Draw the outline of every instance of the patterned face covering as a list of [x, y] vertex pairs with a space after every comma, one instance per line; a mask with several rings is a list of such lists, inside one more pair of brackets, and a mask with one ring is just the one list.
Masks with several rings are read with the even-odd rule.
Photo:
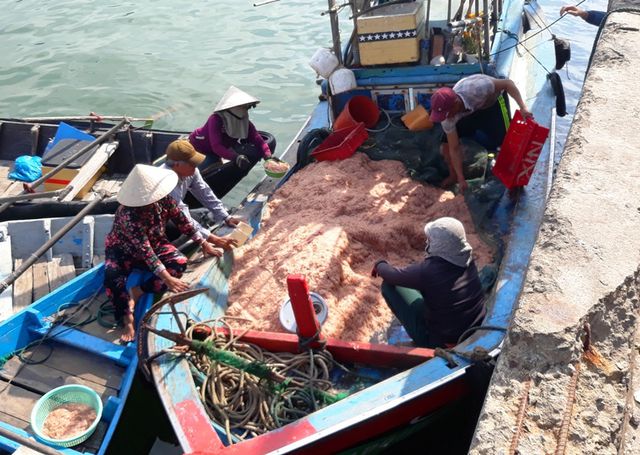
[[472, 257], [472, 248], [466, 239], [464, 228], [461, 222], [454, 218], [444, 217], [426, 224], [424, 230], [427, 237], [427, 243], [425, 249], [428, 257], [438, 256], [455, 265], [462, 267], [467, 267], [471, 261]]

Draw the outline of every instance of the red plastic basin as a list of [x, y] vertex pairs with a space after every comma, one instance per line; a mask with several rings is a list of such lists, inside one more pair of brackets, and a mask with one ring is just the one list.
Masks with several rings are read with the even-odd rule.
[[368, 134], [363, 123], [359, 121], [356, 125], [336, 130], [327, 137], [310, 155], [318, 161], [331, 160], [338, 160], [347, 158], [353, 155], [359, 146], [368, 138]]

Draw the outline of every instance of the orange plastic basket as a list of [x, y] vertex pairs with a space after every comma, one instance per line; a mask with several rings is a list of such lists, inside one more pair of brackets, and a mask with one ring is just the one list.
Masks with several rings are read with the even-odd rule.
[[549, 129], [540, 125], [531, 119], [525, 121], [519, 110], [517, 110], [507, 132], [493, 168], [493, 172], [508, 189], [527, 185], [533, 172], [538, 158], [549, 133]]
[[369, 137], [364, 124], [360, 122], [355, 125], [337, 130], [332, 133], [309, 155], [319, 161], [345, 159], [353, 155], [359, 146]]

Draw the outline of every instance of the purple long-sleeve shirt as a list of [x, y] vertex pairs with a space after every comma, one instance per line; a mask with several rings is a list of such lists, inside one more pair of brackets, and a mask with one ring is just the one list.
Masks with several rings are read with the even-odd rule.
[[[210, 116], [205, 124], [201, 127], [194, 130], [189, 137], [190, 142], [198, 152], [208, 155], [217, 155], [222, 158], [234, 161], [238, 155], [231, 146], [238, 141], [227, 135], [224, 129], [222, 118], [215, 113]], [[262, 156], [266, 158], [271, 154], [269, 147], [258, 132], [252, 122], [249, 122], [249, 127], [247, 141], [254, 144], [257, 148], [262, 150]]]

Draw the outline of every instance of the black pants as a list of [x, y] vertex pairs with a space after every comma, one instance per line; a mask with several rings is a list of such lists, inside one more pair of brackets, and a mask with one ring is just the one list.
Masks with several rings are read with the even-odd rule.
[[[228, 162], [222, 165], [222, 160], [216, 155], [207, 155], [207, 160], [199, 167], [203, 178], [211, 188], [217, 197], [221, 198], [227, 194], [240, 180], [246, 176], [253, 167], [262, 158], [262, 150], [250, 143], [237, 143], [231, 147], [238, 155], [245, 155], [249, 160], [251, 164], [246, 170], [239, 169], [235, 162]], [[184, 201], [190, 206], [195, 207], [201, 205], [188, 193]]]
[[[507, 131], [502, 111], [499, 100], [489, 108], [477, 111], [459, 120], [456, 125], [456, 130], [459, 138], [467, 138], [479, 143], [489, 150], [495, 151], [502, 143]], [[508, 112], [508, 99], [503, 93], [501, 96], [505, 101], [505, 105]], [[448, 143], [446, 133], [442, 136], [442, 143]]]

